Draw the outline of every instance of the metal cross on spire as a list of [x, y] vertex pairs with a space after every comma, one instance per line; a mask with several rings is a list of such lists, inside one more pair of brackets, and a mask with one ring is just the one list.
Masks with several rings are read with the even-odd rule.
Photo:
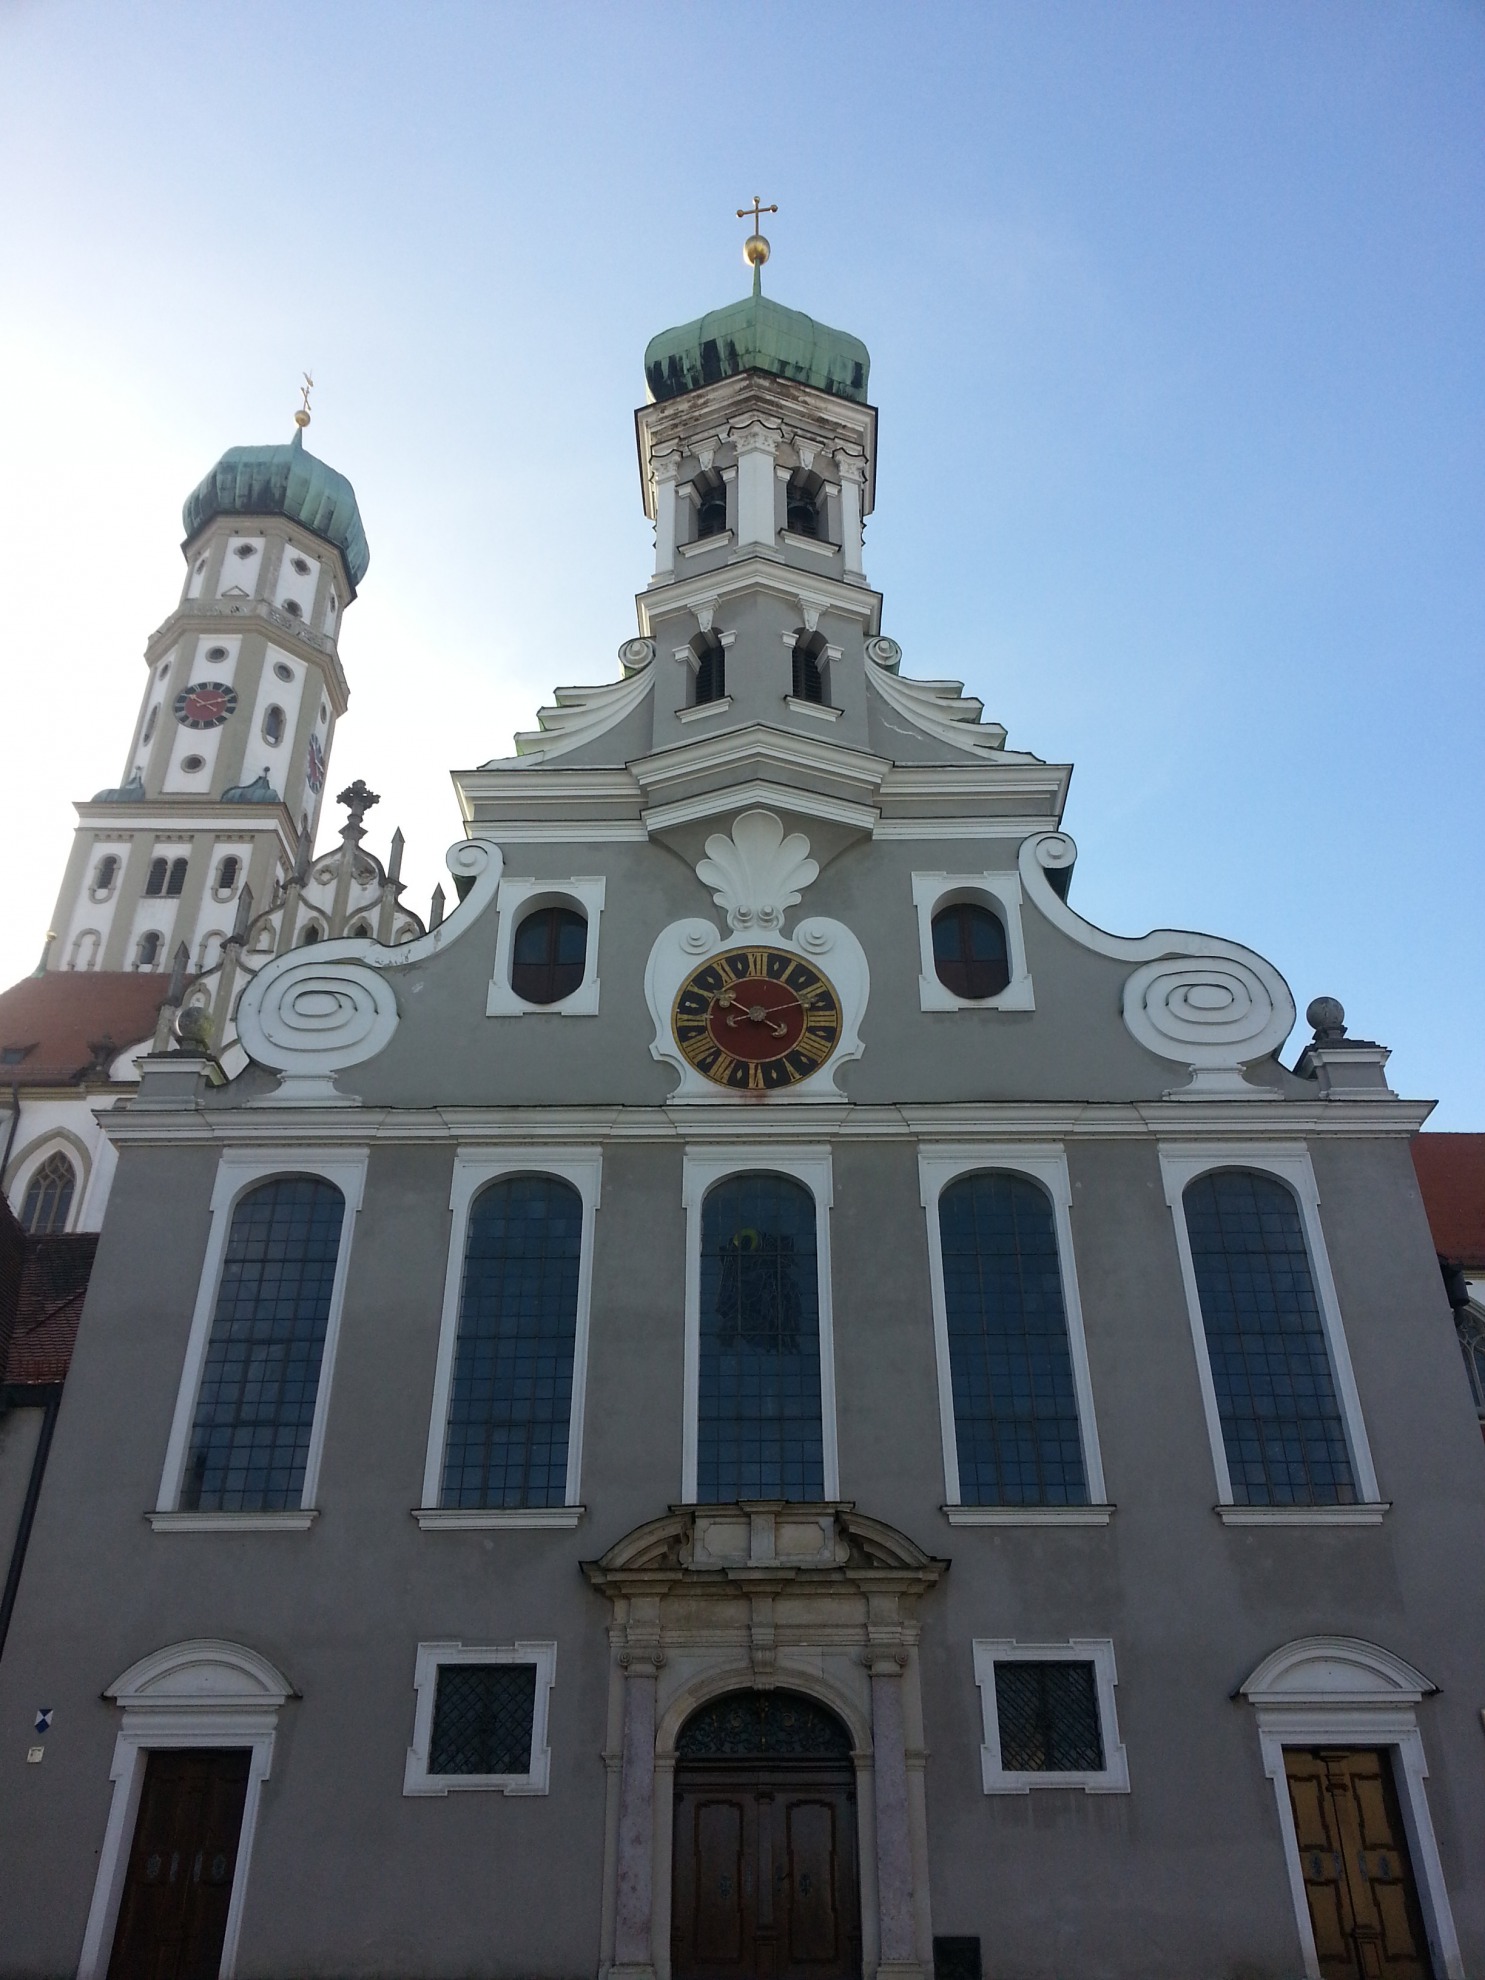
[[764, 206], [756, 194], [750, 207], [737, 210], [737, 217], [753, 219], [753, 231], [744, 244], [744, 258], [754, 270], [754, 295], [761, 294], [761, 267], [770, 255], [770, 244], [760, 231], [761, 212], [778, 213], [777, 203]]
[[297, 409], [294, 415], [296, 425], [302, 430], [311, 423], [310, 396], [314, 383], [312, 376], [306, 371], [303, 375], [304, 382], [300, 389], [302, 402], [301, 408]]

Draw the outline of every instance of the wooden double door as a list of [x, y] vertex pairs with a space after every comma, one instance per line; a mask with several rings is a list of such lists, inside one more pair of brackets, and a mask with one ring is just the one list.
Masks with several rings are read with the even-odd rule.
[[250, 1758], [247, 1749], [155, 1751], [149, 1752], [107, 1980], [218, 1980], [241, 1832]]
[[1432, 1970], [1389, 1752], [1384, 1749], [1285, 1749], [1286, 1773], [1312, 1927], [1323, 1980], [1426, 1980]]
[[855, 1779], [849, 1762], [762, 1762], [679, 1766], [675, 1780], [671, 1958], [674, 1980], [856, 1980], [861, 1968]]

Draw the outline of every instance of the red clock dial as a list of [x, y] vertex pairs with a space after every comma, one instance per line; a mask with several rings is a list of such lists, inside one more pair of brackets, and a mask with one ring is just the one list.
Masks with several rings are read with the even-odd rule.
[[727, 951], [692, 972], [678, 994], [672, 1015], [672, 1031], [684, 1056], [694, 1068], [719, 1086], [764, 1091], [790, 1086], [820, 1070], [839, 1042], [843, 1016], [838, 995], [823, 974], [797, 955], [771, 948], [749, 948]]
[[176, 695], [173, 705], [174, 716], [182, 726], [199, 730], [219, 727], [229, 719], [237, 705], [237, 694], [231, 686], [220, 682], [199, 682], [187, 686]]

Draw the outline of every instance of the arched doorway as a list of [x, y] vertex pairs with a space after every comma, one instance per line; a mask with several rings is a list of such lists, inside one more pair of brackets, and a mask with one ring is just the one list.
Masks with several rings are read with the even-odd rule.
[[730, 1692], [700, 1708], [683, 1726], [676, 1747], [671, 1962], [673, 1980], [854, 1980], [862, 1972], [855, 1780], [850, 1733], [834, 1714], [810, 1697], [784, 1690]]

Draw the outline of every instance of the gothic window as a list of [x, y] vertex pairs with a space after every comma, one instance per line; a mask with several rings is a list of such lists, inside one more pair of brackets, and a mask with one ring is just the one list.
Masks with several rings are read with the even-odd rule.
[[305, 927], [299, 939], [298, 946], [307, 946], [318, 942], [322, 939], [323, 931], [319, 924], [310, 921]]
[[1456, 1310], [1455, 1317], [1458, 1337], [1473, 1401], [1483, 1432], [1485, 1432], [1485, 1317], [1477, 1306], [1469, 1305]]
[[286, 715], [282, 707], [272, 704], [266, 709], [261, 726], [262, 739], [271, 747], [276, 747], [282, 742], [286, 727]]
[[786, 495], [786, 527], [793, 534], [821, 540], [826, 536], [822, 482], [819, 475], [797, 468], [788, 480]]
[[109, 854], [100, 858], [95, 866], [91, 890], [95, 899], [105, 898], [112, 892], [117, 876], [120, 862], [117, 856]]
[[1006, 934], [1002, 921], [990, 908], [978, 902], [962, 901], [946, 906], [932, 917], [933, 964], [938, 978], [953, 995], [974, 1001], [997, 996], [1009, 983], [1011, 974]]
[[146, 896], [160, 896], [164, 894], [169, 870], [168, 863], [163, 857], [157, 857], [151, 860], [146, 881], [145, 892]]
[[158, 964], [162, 946], [162, 935], [156, 931], [149, 931], [141, 936], [136, 949], [135, 968], [140, 971], [153, 970]]
[[721, 476], [713, 470], [699, 477], [694, 485], [696, 496], [696, 535], [698, 540], [725, 534], [728, 529], [726, 487]]
[[313, 1176], [286, 1176], [258, 1185], [242, 1197], [233, 1213], [193, 1423], [180, 1506], [189, 1510], [257, 1511], [298, 1507], [301, 1497], [341, 1238], [346, 1199], [336, 1186]]
[[165, 890], [166, 896], [177, 897], [183, 892], [188, 868], [187, 857], [177, 857], [170, 864], [169, 874]]
[[723, 699], [726, 695], [725, 662], [725, 649], [719, 636], [713, 632], [698, 634], [691, 645], [697, 661], [694, 686], [694, 703], [700, 705]]
[[944, 1190], [938, 1204], [961, 1503], [974, 1504], [1083, 1504], [1088, 1495], [1053, 1212], [1048, 1196], [1034, 1181], [1014, 1173], [982, 1172], [962, 1177]]
[[240, 861], [237, 856], [227, 855], [220, 860], [214, 884], [215, 891], [220, 895], [229, 895], [236, 889], [240, 872]]
[[789, 1177], [762, 1173], [731, 1176], [708, 1191], [702, 1209], [696, 1496], [701, 1504], [756, 1499], [820, 1501], [824, 1488], [816, 1206], [811, 1192]]
[[525, 1175], [493, 1181], [476, 1198], [470, 1212], [443, 1464], [442, 1505], [469, 1507], [544, 1507], [565, 1503], [583, 1216], [581, 1195], [568, 1182], [551, 1176]]
[[826, 642], [819, 633], [809, 634], [801, 631], [796, 637], [793, 649], [793, 670], [792, 693], [795, 698], [817, 704], [826, 702], [823, 668], [826, 655]]
[[369, 939], [371, 932], [369, 925], [364, 920], [360, 920], [348, 931], [351, 938], [356, 939]]
[[1297, 1202], [1288, 1188], [1268, 1174], [1227, 1169], [1200, 1176], [1186, 1187], [1182, 1200], [1234, 1503], [1270, 1505], [1353, 1503], [1357, 1498], [1348, 1446]]
[[571, 908], [549, 905], [526, 916], [515, 931], [511, 962], [511, 986], [516, 996], [527, 1002], [542, 1005], [556, 1004], [581, 986], [585, 973], [588, 931], [585, 917]]
[[76, 1173], [70, 1160], [60, 1152], [52, 1152], [34, 1171], [25, 1193], [20, 1220], [25, 1232], [34, 1236], [44, 1236], [64, 1232], [76, 1188]]

